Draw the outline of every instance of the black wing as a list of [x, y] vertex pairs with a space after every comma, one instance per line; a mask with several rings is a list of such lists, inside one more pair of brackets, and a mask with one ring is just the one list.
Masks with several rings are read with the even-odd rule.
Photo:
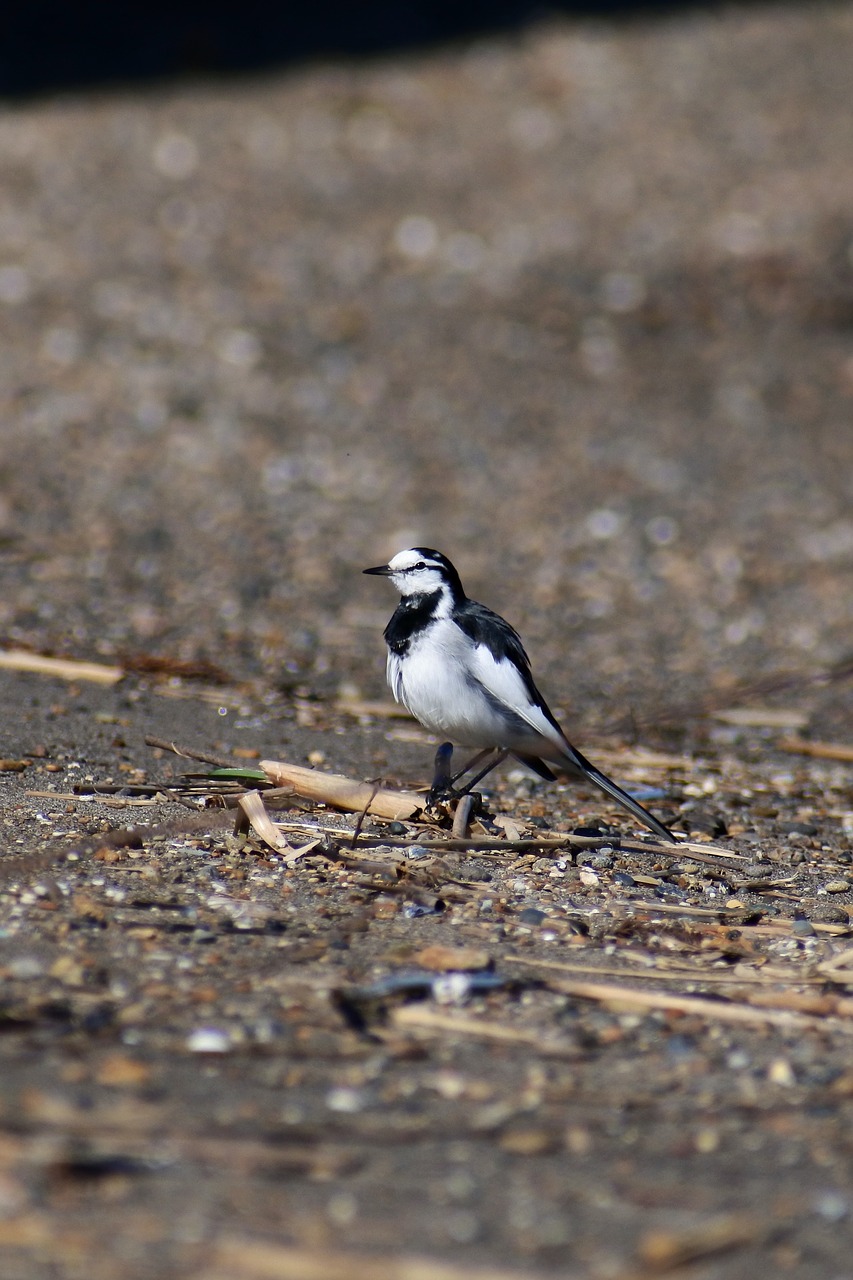
[[475, 601], [467, 600], [456, 609], [455, 620], [460, 629], [476, 644], [483, 645], [497, 662], [510, 661], [518, 670], [531, 703], [540, 709], [554, 728], [564, 737], [563, 731], [535, 684], [531, 672], [529, 659], [518, 633], [506, 620], [487, 607]]
[[[468, 600], [457, 610], [456, 621], [465, 634], [475, 643], [485, 645], [496, 661], [510, 660], [518, 670], [529, 697], [561, 735], [566, 748], [566, 764], [614, 799], [662, 839], [675, 843], [675, 838], [669, 830], [631, 796], [598, 769], [568, 742], [563, 731], [536, 687], [531, 674], [529, 659], [518, 634], [503, 618], [479, 603]], [[537, 758], [516, 753], [517, 757], [542, 776], [547, 776], [550, 771], [544, 763]]]

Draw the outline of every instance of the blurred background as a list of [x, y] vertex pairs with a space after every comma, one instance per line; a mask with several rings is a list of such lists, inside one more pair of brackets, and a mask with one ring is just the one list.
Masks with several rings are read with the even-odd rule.
[[[379, 694], [384, 662], [380, 633], [395, 599], [357, 571], [414, 542], [436, 546], [455, 560], [469, 589], [521, 628], [550, 701], [590, 721], [624, 713], [661, 721], [689, 702], [780, 673], [817, 678], [850, 656], [853, 606], [853, 4], [643, 7], [618, 5], [539, 7], [480, 5], [358, 6], [318, 6], [297, 25], [259, 5], [124, 9], [120, 28], [110, 6], [22, 6], [6, 17], [0, 105], [0, 642], [79, 656], [142, 654], [214, 662], [235, 678]], [[828, 732], [849, 713], [835, 688], [823, 711]]]

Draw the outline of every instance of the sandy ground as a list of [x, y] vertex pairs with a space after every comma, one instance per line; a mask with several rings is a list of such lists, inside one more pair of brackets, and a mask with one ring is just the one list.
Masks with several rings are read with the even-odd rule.
[[[700, 12], [621, 25], [562, 21], [454, 49], [298, 70], [243, 82], [83, 94], [7, 107], [0, 118], [0, 555], [3, 646], [121, 666], [115, 686], [2, 670], [0, 929], [0, 1255], [3, 1277], [392, 1278], [415, 1256], [434, 1280], [539, 1275], [739, 1277], [766, 1267], [795, 1278], [850, 1273], [851, 943], [850, 637], [853, 620], [853, 133], [850, 129], [853, 6], [817, 4]], [[452, 556], [469, 588], [523, 631], [541, 686], [580, 746], [694, 842], [674, 862], [583, 788], [541, 785], [504, 770], [487, 801], [522, 839], [616, 824], [589, 848], [415, 850], [425, 831], [366, 823], [373, 844], [351, 849], [353, 820], [294, 809], [279, 816], [326, 840], [291, 864], [233, 828], [233, 813], [187, 803], [189, 763], [145, 745], [151, 734], [246, 764], [270, 756], [413, 787], [427, 781], [433, 745], [414, 725], [364, 705], [384, 698], [381, 632], [394, 596], [358, 571], [415, 542]], [[158, 828], [123, 850], [113, 834], [128, 823]], [[702, 860], [710, 837], [741, 861]], [[441, 970], [469, 972], [455, 987], [433, 983]]]

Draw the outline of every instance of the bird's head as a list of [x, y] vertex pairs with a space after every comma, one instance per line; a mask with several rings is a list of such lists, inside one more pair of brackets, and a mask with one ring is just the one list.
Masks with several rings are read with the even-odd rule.
[[425, 547], [417, 547], [400, 551], [386, 565], [365, 569], [363, 573], [388, 577], [403, 598], [428, 595], [443, 591], [449, 592], [453, 599], [464, 599], [464, 593], [458, 573], [452, 563], [440, 552]]

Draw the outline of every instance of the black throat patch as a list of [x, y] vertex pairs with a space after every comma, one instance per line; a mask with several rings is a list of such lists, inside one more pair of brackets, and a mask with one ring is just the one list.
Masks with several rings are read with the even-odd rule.
[[390, 651], [399, 657], [405, 655], [409, 648], [413, 636], [427, 628], [432, 620], [442, 595], [441, 589], [428, 594], [407, 597], [400, 602], [384, 631], [384, 637]]

